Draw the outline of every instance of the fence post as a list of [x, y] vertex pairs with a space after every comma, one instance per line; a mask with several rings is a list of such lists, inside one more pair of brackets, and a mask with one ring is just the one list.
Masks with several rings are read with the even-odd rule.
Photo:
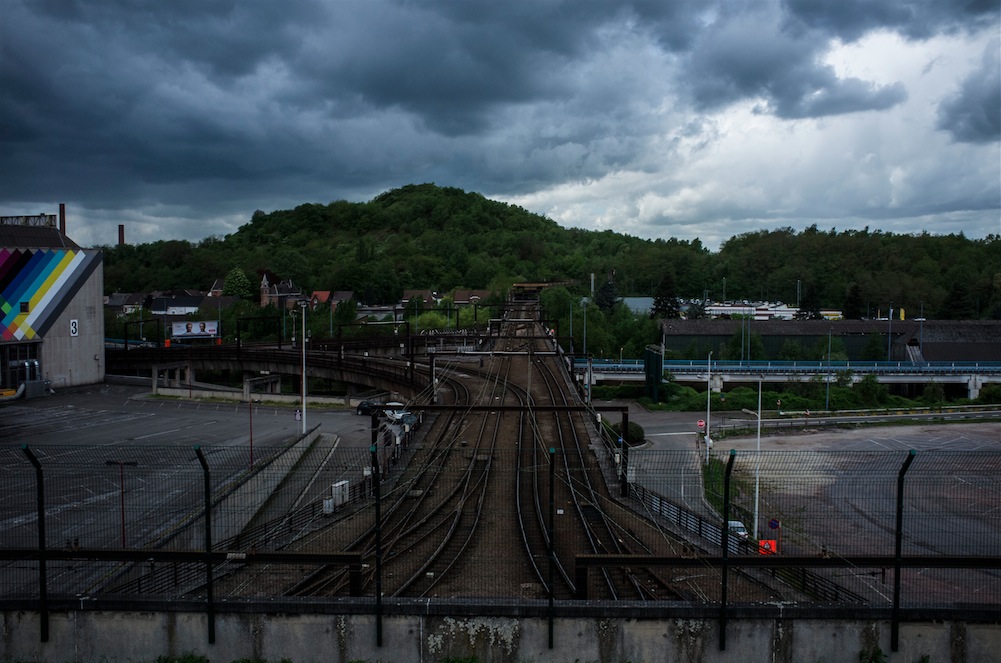
[[721, 601], [719, 631], [719, 648], [722, 652], [726, 647], [727, 608], [728, 594], [728, 584], [729, 522], [730, 488], [732, 471], [737, 451], [731, 449], [725, 471], [724, 482], [723, 509], [723, 523], [721, 535], [722, 552], [721, 575]]
[[206, 611], [208, 623], [208, 642], [213, 645], [215, 641], [215, 624], [213, 586], [213, 568], [211, 556], [212, 550], [211, 525], [211, 485], [209, 467], [199, 445], [195, 445], [194, 449], [203, 470], [204, 516], [204, 530], [205, 562], [207, 601]]
[[911, 449], [898, 474], [897, 483], [895, 538], [893, 602], [891, 625], [891, 651], [897, 652], [899, 645], [899, 624], [901, 573], [903, 505], [904, 479], [905, 475], [916, 456], [916, 450]]
[[46, 538], [44, 499], [44, 482], [43, 471], [40, 463], [25, 443], [21, 448], [35, 469], [36, 479], [36, 494], [38, 529], [39, 579], [39, 604], [40, 626], [40, 641], [46, 643], [49, 639], [49, 618], [47, 594]]
[[373, 443], [370, 448], [373, 480], [373, 492], [375, 500], [375, 559], [376, 575], [375, 579], [376, 587], [376, 646], [381, 647], [383, 643], [382, 581], [382, 559], [381, 506], [381, 478], [379, 474], [378, 449], [376, 442], [377, 436], [377, 430], [373, 427], [372, 434]]

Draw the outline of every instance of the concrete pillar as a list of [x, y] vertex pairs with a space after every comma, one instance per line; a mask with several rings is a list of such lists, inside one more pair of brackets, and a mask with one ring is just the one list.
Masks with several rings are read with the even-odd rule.
[[978, 398], [982, 387], [983, 386], [981, 377], [977, 375], [972, 375], [969, 379], [967, 384], [968, 388], [968, 398], [972, 400]]

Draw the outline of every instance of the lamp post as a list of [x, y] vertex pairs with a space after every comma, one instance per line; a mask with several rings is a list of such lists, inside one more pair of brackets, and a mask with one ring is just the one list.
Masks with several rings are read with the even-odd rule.
[[829, 328], [829, 338], [827, 358], [827, 369], [826, 394], [825, 411], [829, 411], [829, 400], [831, 377], [831, 346], [832, 328]]
[[133, 461], [107, 460], [105, 465], [113, 466], [118, 465], [120, 469], [120, 508], [121, 530], [121, 543], [122, 549], [126, 549], [126, 529], [125, 506], [124, 466], [136, 466], [137, 462]]
[[707, 402], [705, 424], [706, 422], [706, 433], [705, 437], [706, 447], [706, 463], [708, 466], [709, 456], [709, 451], [712, 443], [710, 433], [711, 393], [711, 359], [713, 352], [711, 349], [708, 353], [707, 366]]
[[570, 346], [571, 354], [573, 351], [573, 312], [572, 299], [569, 306], [569, 328]]
[[890, 304], [888, 316], [888, 329], [887, 352], [887, 362], [891, 361], [892, 353], [891, 355], [892, 339], [892, 326], [893, 312], [892, 301]]
[[253, 403], [252, 392], [248, 402], [249, 408], [249, 465], [251, 472], [253, 469], [254, 460], [253, 457]]
[[923, 299], [920, 304], [919, 332], [919, 350], [921, 353], [921, 358], [924, 362], [923, 351], [923, 324], [924, 320], [923, 307]]
[[302, 299], [299, 303], [301, 309], [302, 321], [302, 337], [301, 341], [302, 351], [302, 372], [301, 395], [301, 410], [302, 434], [305, 434], [306, 428], [306, 399], [307, 387], [306, 364], [306, 312], [307, 302]]
[[583, 310], [583, 355], [586, 361], [585, 376], [586, 398], [586, 404], [591, 405], [591, 376], [592, 365], [587, 352], [587, 314], [588, 298], [583, 298], [581, 303]]
[[761, 411], [762, 403], [762, 380], [759, 375], [758, 388], [758, 409], [756, 413], [747, 409], [742, 409], [743, 412], [756, 416], [757, 420], [756, 453], [755, 485], [754, 510], [752, 529], [755, 540], [758, 539], [759, 496], [760, 476]]

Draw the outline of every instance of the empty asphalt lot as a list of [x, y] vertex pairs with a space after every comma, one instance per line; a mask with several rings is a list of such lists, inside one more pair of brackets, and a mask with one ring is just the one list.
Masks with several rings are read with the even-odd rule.
[[[294, 407], [279, 407], [254, 404], [252, 414], [248, 403], [190, 401], [183, 399], [149, 397], [147, 389], [118, 385], [100, 384], [28, 400], [19, 400], [0, 405], [0, 440], [5, 444], [37, 446], [64, 445], [106, 447], [110, 452], [114, 447], [137, 444], [152, 445], [214, 447], [248, 445], [252, 434], [254, 445], [274, 446], [295, 436], [301, 424], [296, 420]], [[368, 444], [370, 419], [345, 408], [307, 408], [307, 427], [320, 425], [322, 433], [339, 435], [345, 443]]]

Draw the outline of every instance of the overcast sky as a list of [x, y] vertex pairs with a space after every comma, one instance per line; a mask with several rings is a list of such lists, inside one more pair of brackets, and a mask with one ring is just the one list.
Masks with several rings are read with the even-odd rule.
[[115, 244], [122, 223], [129, 243], [226, 235], [247, 223], [255, 210], [287, 209], [305, 202], [366, 201], [391, 188], [425, 182], [462, 188], [548, 216], [566, 227], [611, 230], [645, 238], [699, 239], [713, 251], [734, 234], [785, 227], [943, 234], [963, 232], [973, 239], [1001, 233], [1001, 7], [999, 0], [565, 0], [0, 0], [0, 214], [53, 213], [66, 202], [70, 236], [81, 245]]

